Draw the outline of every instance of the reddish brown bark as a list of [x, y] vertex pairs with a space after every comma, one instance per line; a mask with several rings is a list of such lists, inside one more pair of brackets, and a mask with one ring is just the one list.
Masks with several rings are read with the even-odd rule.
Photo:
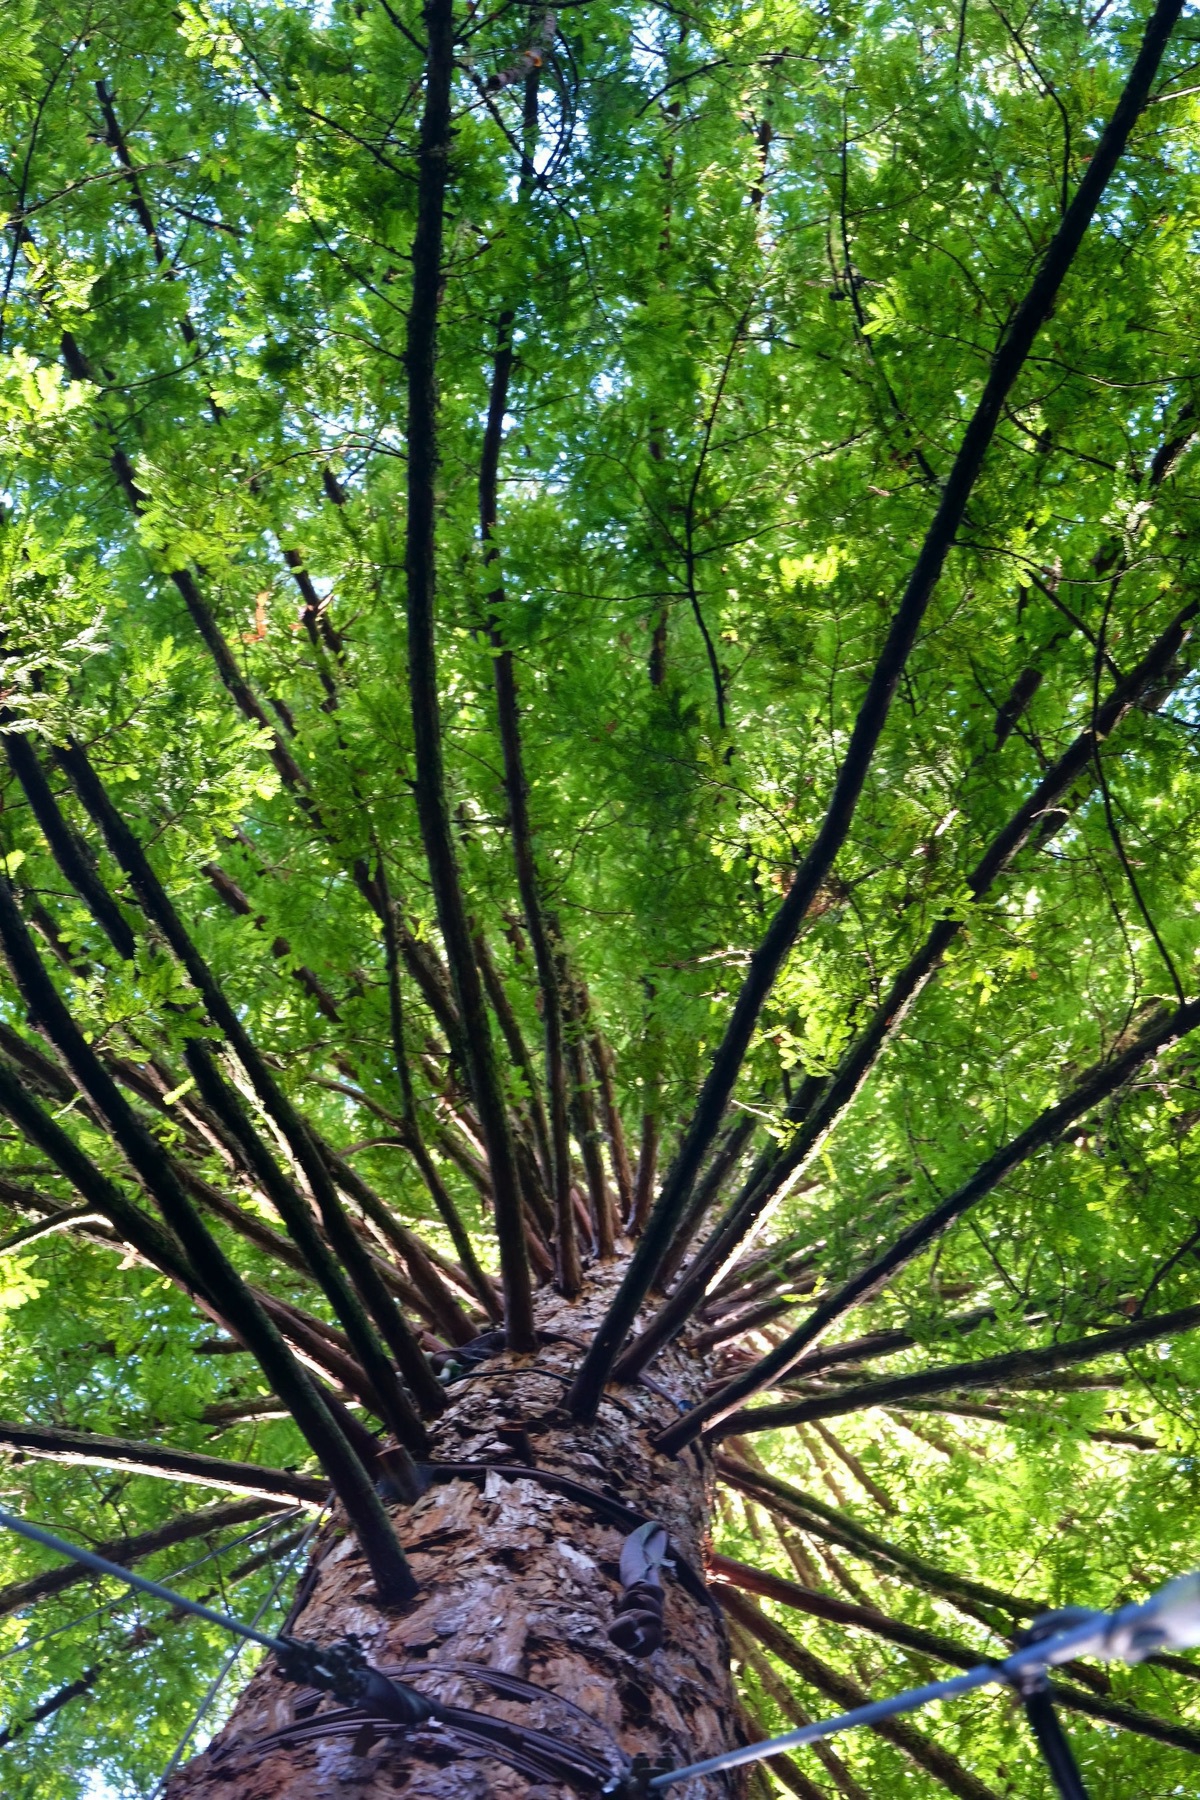
[[[356, 1632], [371, 1660], [446, 1704], [476, 1708], [604, 1753], [612, 1745], [679, 1766], [739, 1741], [725, 1629], [714, 1608], [670, 1572], [665, 1575], [664, 1647], [640, 1661], [618, 1649], [607, 1637], [621, 1594], [617, 1565], [625, 1530], [582, 1501], [566, 1498], [527, 1476], [511, 1478], [494, 1470], [484, 1478], [436, 1483], [413, 1507], [394, 1510], [397, 1530], [422, 1589], [416, 1602], [390, 1614], [374, 1606], [367, 1567], [337, 1518], [317, 1543], [310, 1596], [288, 1628], [294, 1636], [323, 1645]], [[541, 1350], [525, 1357], [503, 1350], [450, 1387], [451, 1405], [433, 1428], [435, 1461], [536, 1464], [666, 1525], [677, 1548], [696, 1570], [703, 1566], [713, 1482], [712, 1461], [697, 1450], [672, 1463], [653, 1452], [651, 1438], [679, 1402], [694, 1401], [706, 1375], [702, 1360], [672, 1350], [656, 1375], [656, 1392], [636, 1385], [604, 1398], [595, 1427], [572, 1427], [562, 1404], [570, 1374], [621, 1273], [620, 1263], [601, 1270], [575, 1304], [549, 1291], [536, 1301]], [[172, 1779], [166, 1800], [389, 1800], [397, 1793], [437, 1800], [569, 1800], [574, 1790], [519, 1774], [499, 1760], [461, 1753], [445, 1732], [321, 1732], [320, 1721], [337, 1703], [323, 1700], [298, 1743], [285, 1735], [311, 1693], [283, 1682], [269, 1660], [257, 1671], [220, 1738]], [[536, 1684], [550, 1693], [531, 1701], [501, 1697], [483, 1677], [447, 1667], [465, 1662]], [[689, 1783], [687, 1800], [732, 1800], [739, 1777]], [[582, 1709], [594, 1726], [568, 1711], [561, 1700]]]

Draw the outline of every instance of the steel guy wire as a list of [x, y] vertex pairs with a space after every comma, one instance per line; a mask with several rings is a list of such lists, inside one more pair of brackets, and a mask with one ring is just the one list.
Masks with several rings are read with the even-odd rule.
[[[1200, 1573], [1171, 1581], [1143, 1604], [1129, 1605], [1112, 1614], [1072, 1608], [1034, 1620], [1034, 1627], [1051, 1628], [1042, 1636], [1002, 1660], [984, 1663], [957, 1676], [915, 1688], [771, 1739], [763, 1740], [687, 1766], [653, 1775], [645, 1785], [651, 1796], [682, 1780], [752, 1763], [855, 1727], [874, 1724], [997, 1681], [1012, 1685], [1020, 1692], [1024, 1680], [1083, 1653], [1136, 1663], [1165, 1644], [1184, 1649], [1200, 1643]], [[1056, 1616], [1063, 1621], [1058, 1630], [1052, 1627]]]
[[284, 1679], [316, 1685], [353, 1705], [373, 1704], [387, 1717], [407, 1726], [434, 1717], [438, 1709], [417, 1691], [399, 1686], [368, 1663], [357, 1639], [351, 1636], [324, 1648], [296, 1640], [273, 1636], [178, 1592], [0, 1509], [0, 1525], [65, 1557], [118, 1580], [133, 1589], [166, 1601], [174, 1608], [201, 1618], [247, 1641], [255, 1642], [274, 1653]]
[[233, 1618], [136, 1573], [1, 1509], [0, 1525], [103, 1575], [114, 1577], [129, 1586], [182, 1609], [219, 1627], [276, 1651], [285, 1648], [281, 1641], [265, 1635]]
[[[244, 1645], [238, 1642], [228, 1654], [210, 1684], [151, 1793], [149, 1800], [158, 1800], [170, 1776], [181, 1760], [189, 1744], [214, 1702], [222, 1686], [241, 1655]], [[260, 1604], [251, 1621], [253, 1628], [258, 1625], [271, 1607], [276, 1604], [285, 1583], [322, 1522], [319, 1517], [312, 1520], [304, 1532], [299, 1543], [285, 1561], [269, 1591]]]
[[[265, 1535], [270, 1536], [283, 1524], [292, 1522], [302, 1509], [294, 1508], [277, 1515], [271, 1520], [211, 1549], [201, 1556], [168, 1573], [166, 1580], [176, 1580], [231, 1550]], [[114, 1597], [32, 1639], [24, 1641], [0, 1653], [0, 1663], [39, 1647], [44, 1643], [102, 1614], [112, 1612], [130, 1603]]]
[[[1163, 1647], [1190, 1648], [1200, 1644], [1200, 1573], [1172, 1580], [1143, 1604], [1130, 1604], [1113, 1613], [1070, 1608], [1035, 1619], [1029, 1628], [1035, 1639], [1003, 1659], [984, 1663], [956, 1676], [865, 1705], [829, 1719], [677, 1769], [654, 1773], [636, 1769], [607, 1783], [602, 1792], [628, 1800], [648, 1800], [679, 1781], [753, 1763], [858, 1726], [869, 1725], [993, 1683], [1005, 1682], [1024, 1697], [1036, 1692], [1050, 1668], [1084, 1654], [1136, 1663]], [[360, 1711], [379, 1712], [390, 1722], [408, 1728], [427, 1720], [458, 1723], [457, 1709], [440, 1707], [371, 1666], [353, 1636], [324, 1648], [270, 1635], [204, 1605], [0, 1509], [0, 1525], [102, 1574], [107, 1575], [274, 1652], [285, 1680], [316, 1684]], [[469, 1713], [464, 1717], [492, 1741], [501, 1741], [512, 1729], [490, 1715]]]
[[[231, 1550], [263, 1536], [273, 1534], [281, 1525], [292, 1522], [303, 1509], [293, 1508], [275, 1515], [272, 1519], [249, 1530], [208, 1551], [203, 1555], [168, 1573], [166, 1580], [174, 1581]], [[19, 1643], [0, 1653], [0, 1663], [35, 1649], [50, 1640], [85, 1623], [101, 1614], [110, 1613], [129, 1602], [114, 1597], [32, 1639]]]

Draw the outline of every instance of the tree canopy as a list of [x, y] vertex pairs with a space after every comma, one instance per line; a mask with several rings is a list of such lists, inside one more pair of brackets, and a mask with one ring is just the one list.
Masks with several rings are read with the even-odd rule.
[[[653, 1296], [732, 1206], [677, 1311], [731, 1388], [677, 1434], [723, 1436], [718, 1556], [759, 1570], [759, 1600], [731, 1602], [741, 1691], [764, 1730], [945, 1671], [947, 1642], [982, 1657], [1042, 1605], [1119, 1605], [1196, 1564], [1200, 1065], [1200, 754], [1195, 663], [1200, 184], [1195, 21], [1183, 14], [1102, 169], [1150, 15], [1147, 6], [796, 0], [419, 7], [414, 0], [9, 0], [0, 54], [3, 305], [0, 345], [0, 858], [0, 1331], [4, 1503], [91, 1543], [121, 1546], [191, 1511], [195, 1533], [151, 1547], [149, 1570], [282, 1619], [307, 1515], [137, 1472], [136, 1459], [49, 1457], [20, 1428], [94, 1433], [314, 1477], [319, 1450], [292, 1381], [233, 1351], [230, 1280], [268, 1299], [262, 1318], [347, 1398], [346, 1359], [385, 1352], [367, 1408], [419, 1457], [429, 1363], [520, 1306], [520, 1293], [632, 1221]], [[23, 1590], [54, 1559], [0, 1536], [0, 1768], [6, 1793], [52, 1800], [149, 1794], [229, 1648], [217, 1632], [107, 1589]], [[967, 1780], [864, 1733], [801, 1765], [815, 1794], [1049, 1794], [1013, 1706], [987, 1691], [917, 1722]], [[1074, 1691], [1110, 1713], [1068, 1719], [1097, 1800], [1191, 1792], [1200, 1740], [1197, 1670], [1150, 1665]], [[1004, 392], [907, 643], [879, 673], [990, 385], [1091, 179], [1097, 191]], [[797, 918], [747, 1023], [728, 1098], [696, 1104], [792, 895]], [[867, 729], [862, 777], [824, 867], [810, 857]], [[638, 1372], [624, 1320], [595, 1376]], [[887, 1628], [819, 1613], [814, 1594], [864, 1607]], [[449, 128], [433, 116], [441, 31]]]

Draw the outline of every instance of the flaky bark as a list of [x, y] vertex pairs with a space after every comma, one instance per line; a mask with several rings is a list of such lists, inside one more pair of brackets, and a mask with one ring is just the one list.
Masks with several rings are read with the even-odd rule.
[[[619, 1268], [603, 1271], [575, 1305], [547, 1291], [536, 1302], [542, 1348], [532, 1357], [501, 1351], [450, 1387], [451, 1404], [434, 1429], [436, 1462], [493, 1465], [490, 1472], [436, 1482], [413, 1508], [396, 1511], [397, 1530], [422, 1587], [418, 1599], [400, 1615], [373, 1606], [366, 1567], [337, 1520], [320, 1539], [291, 1634], [325, 1646], [355, 1631], [374, 1664], [396, 1671], [445, 1703], [475, 1708], [611, 1756], [615, 1746], [682, 1764], [738, 1741], [726, 1636], [716, 1609], [674, 1572], [665, 1573], [664, 1647], [638, 1661], [608, 1638], [620, 1593], [616, 1566], [628, 1523], [618, 1523], [612, 1504], [663, 1522], [692, 1570], [703, 1566], [713, 1469], [705, 1453], [668, 1464], [651, 1450], [651, 1435], [675, 1405], [664, 1393], [637, 1387], [605, 1401], [596, 1427], [571, 1428], [561, 1403], [579, 1347], [611, 1296]], [[313, 1694], [282, 1681], [269, 1661], [256, 1674], [222, 1735], [171, 1780], [166, 1800], [342, 1800], [389, 1800], [399, 1790], [425, 1800], [567, 1800], [573, 1789], [520, 1774], [501, 1761], [463, 1753], [449, 1732], [363, 1731], [361, 1720], [324, 1732], [320, 1721], [339, 1709], [329, 1700], [307, 1715]], [[701, 1362], [672, 1351], [661, 1372], [661, 1386], [683, 1402], [705, 1378]], [[566, 1496], [528, 1475], [508, 1477], [498, 1469], [507, 1460], [594, 1489], [599, 1506]], [[742, 1789], [724, 1777], [686, 1785], [687, 1800], [727, 1800]], [[531, 1682], [547, 1692], [505, 1698], [490, 1684], [489, 1674]], [[309, 1723], [296, 1729], [298, 1707]]]

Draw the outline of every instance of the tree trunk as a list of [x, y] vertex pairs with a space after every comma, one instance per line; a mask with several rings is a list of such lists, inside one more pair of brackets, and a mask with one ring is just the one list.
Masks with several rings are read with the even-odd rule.
[[[705, 1364], [675, 1348], [655, 1367], [654, 1389], [637, 1385], [606, 1395], [594, 1427], [573, 1427], [562, 1403], [572, 1374], [622, 1271], [620, 1262], [596, 1273], [575, 1304], [548, 1290], [536, 1302], [541, 1348], [531, 1356], [500, 1350], [450, 1384], [451, 1404], [433, 1429], [435, 1463], [492, 1465], [487, 1470], [436, 1482], [413, 1507], [393, 1511], [398, 1533], [422, 1590], [412, 1606], [385, 1614], [373, 1602], [369, 1572], [339, 1513], [322, 1532], [288, 1634], [324, 1646], [356, 1633], [371, 1661], [446, 1705], [471, 1708], [550, 1734], [561, 1745], [578, 1744], [619, 1770], [616, 1748], [672, 1767], [698, 1760], [740, 1741], [725, 1628], [714, 1606], [688, 1585], [689, 1570], [703, 1570], [713, 1483], [712, 1459], [696, 1447], [671, 1462], [651, 1450], [652, 1434], [703, 1391]], [[382, 1800], [401, 1791], [430, 1800], [562, 1800], [587, 1789], [524, 1773], [439, 1726], [410, 1732], [348, 1716], [336, 1702], [282, 1681], [269, 1657], [253, 1678], [223, 1732], [170, 1782], [166, 1800]], [[617, 1567], [623, 1540], [636, 1521], [613, 1516], [613, 1503], [665, 1525], [682, 1560], [662, 1573], [665, 1602], [663, 1647], [638, 1660], [608, 1639], [622, 1593]], [[681, 1800], [727, 1800], [744, 1789], [733, 1775], [689, 1782], [671, 1790]], [[595, 1491], [598, 1501], [564, 1496], [531, 1476], [502, 1474], [505, 1462], [554, 1474]], [[497, 1688], [496, 1677], [536, 1684], [537, 1692]]]

